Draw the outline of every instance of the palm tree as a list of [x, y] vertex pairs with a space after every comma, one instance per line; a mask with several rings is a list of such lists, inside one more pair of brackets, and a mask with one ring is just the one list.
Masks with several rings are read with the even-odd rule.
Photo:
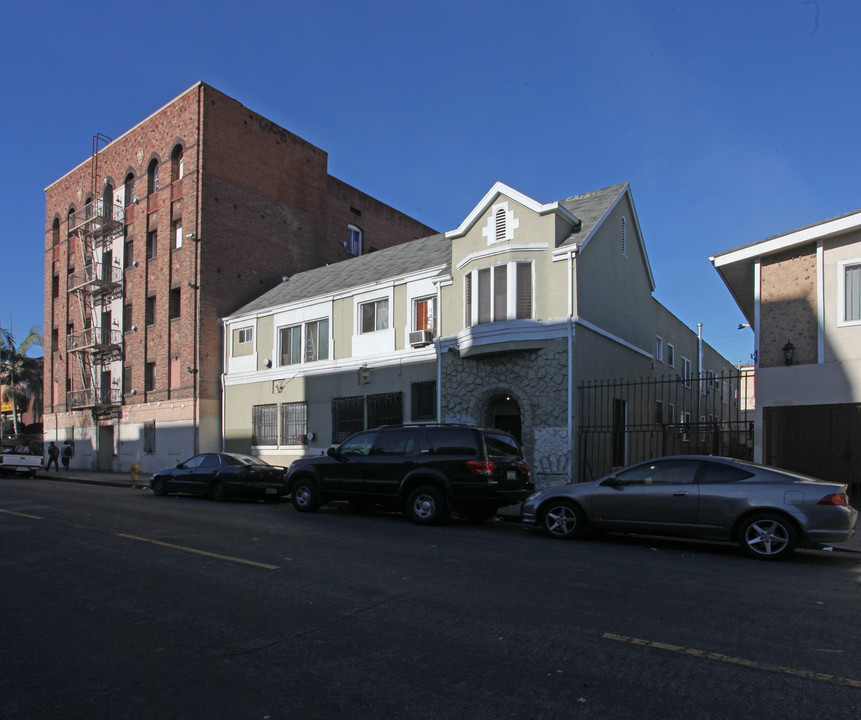
[[33, 346], [43, 347], [43, 337], [38, 326], [34, 326], [22, 342], [17, 346], [11, 331], [0, 328], [0, 383], [3, 387], [3, 394], [12, 404], [14, 433], [18, 435], [18, 407], [24, 405], [28, 399], [35, 398], [40, 405], [42, 401], [43, 387], [42, 371], [40, 359], [25, 355]]

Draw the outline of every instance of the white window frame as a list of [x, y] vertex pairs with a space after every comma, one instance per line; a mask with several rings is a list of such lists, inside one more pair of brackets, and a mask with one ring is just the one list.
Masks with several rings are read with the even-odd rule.
[[663, 362], [663, 340], [661, 336], [656, 336], [656, 342], [655, 359], [658, 361]]
[[[395, 351], [396, 332], [394, 322], [396, 317], [394, 298], [394, 284], [386, 284], [353, 296], [353, 330], [351, 356], [356, 357], [363, 357], [390, 353]], [[388, 328], [364, 333], [361, 332], [362, 306], [370, 302], [377, 302], [387, 299], [389, 311]], [[405, 327], [408, 321], [408, 312], [403, 311], [403, 320]]]
[[[530, 317], [519, 319], [526, 320], [535, 319], [535, 266], [533, 260], [520, 260], [479, 267], [472, 270], [466, 275], [470, 277], [469, 288], [471, 295], [471, 300], [465, 296], [465, 306], [471, 307], [471, 316], [469, 320], [469, 326], [485, 325], [513, 320], [517, 320], [517, 285], [518, 265], [530, 265]], [[483, 271], [489, 271], [490, 320], [486, 322], [479, 322], [479, 273]], [[496, 270], [501, 267], [506, 267], [506, 304], [504, 317], [497, 317], [495, 310], [495, 298]]]
[[667, 363], [669, 367], [675, 367], [675, 349], [673, 344], [667, 343]]
[[[329, 335], [330, 333], [330, 322], [328, 317], [306, 321], [302, 326], [302, 349], [301, 354], [303, 363], [308, 363], [324, 361], [329, 359], [330, 351]], [[316, 325], [317, 340], [316, 351], [316, 357], [309, 359], [309, 326]], [[326, 349], [326, 356], [322, 357], [320, 351], [321, 344], [320, 338], [325, 336]], [[326, 328], [325, 335], [321, 335], [320, 329], [321, 323], [326, 323]]]
[[344, 244], [349, 254], [356, 256], [361, 256], [363, 253], [363, 231], [357, 226], [350, 224], [348, 227], [348, 239]]
[[[359, 303], [358, 307], [357, 328], [359, 334], [365, 335], [388, 330], [391, 328], [391, 305], [387, 297], [373, 299]], [[374, 305], [374, 328], [366, 330], [363, 323], [364, 313], [364, 308], [371, 305]], [[381, 303], [385, 303], [386, 313], [385, 326], [379, 328], [378, 307]]]
[[692, 367], [690, 359], [682, 356], [682, 375], [683, 385], [688, 388], [692, 387], [691, 386], [691, 373]]
[[[412, 314], [411, 325], [412, 331], [425, 330], [429, 330], [435, 333], [436, 327], [436, 295], [429, 295], [431, 296], [417, 297], [412, 299]], [[429, 303], [429, 309], [428, 328], [418, 328], [418, 307], [420, 303]]]
[[838, 261], [838, 283], [837, 323], [838, 327], [848, 327], [861, 325], [861, 319], [855, 320], [846, 320], [846, 273], [847, 269], [861, 265], [861, 258]]
[[[303, 357], [303, 336], [301, 324], [291, 324], [279, 327], [277, 331], [278, 356], [278, 366], [283, 367], [301, 364]], [[284, 363], [284, 352], [283, 333], [288, 330], [294, 331], [290, 333], [291, 344], [290, 351], [290, 359]], [[293, 359], [293, 334], [298, 331], [299, 337], [297, 356]]]
[[[279, 367], [285, 367], [330, 360], [331, 348], [330, 333], [331, 323], [329, 317], [320, 317], [299, 322], [282, 325], [278, 327], [276, 335], [278, 364]], [[298, 352], [296, 358], [292, 358], [292, 345], [291, 348], [291, 362], [282, 363], [283, 353], [282, 333], [286, 330], [291, 330], [299, 334]], [[309, 326], [317, 325], [317, 357], [309, 359], [308, 350]], [[326, 323], [325, 339], [326, 345], [326, 357], [320, 357], [320, 323]]]

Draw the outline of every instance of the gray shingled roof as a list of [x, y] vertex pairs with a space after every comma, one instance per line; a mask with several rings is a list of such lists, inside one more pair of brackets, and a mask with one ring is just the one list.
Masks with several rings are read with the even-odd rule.
[[582, 224], [579, 230], [568, 237], [560, 246], [569, 245], [581, 241], [587, 237], [604, 214], [626, 187], [628, 183], [621, 183], [615, 185], [568, 198], [559, 202], [560, 205], [580, 219]]
[[239, 309], [233, 314], [238, 315], [274, 307], [308, 298], [344, 290], [348, 288], [360, 286], [439, 266], [449, 266], [451, 258], [451, 240], [445, 238], [444, 234], [437, 234], [304, 272], [298, 273]]
[[[389, 279], [442, 265], [450, 272], [452, 241], [443, 234], [437, 234], [322, 267], [297, 274], [237, 310], [233, 316], [259, 311], [297, 301]], [[564, 241], [562, 246], [578, 242], [586, 238], [627, 185], [623, 183], [564, 199], [558, 203], [581, 220], [581, 227]]]

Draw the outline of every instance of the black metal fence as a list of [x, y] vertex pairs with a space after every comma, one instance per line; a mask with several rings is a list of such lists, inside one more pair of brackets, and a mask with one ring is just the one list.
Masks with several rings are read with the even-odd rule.
[[601, 380], [582, 383], [579, 387], [579, 456], [578, 480], [582, 482], [598, 478], [620, 467], [655, 457], [679, 454], [712, 454], [751, 460], [753, 456], [753, 374], [740, 370], [736, 372], [627, 380]]

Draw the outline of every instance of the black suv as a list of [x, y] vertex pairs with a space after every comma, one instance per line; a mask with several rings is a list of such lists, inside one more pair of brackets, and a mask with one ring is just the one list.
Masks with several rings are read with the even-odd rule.
[[493, 516], [500, 507], [520, 503], [535, 489], [530, 480], [530, 469], [516, 440], [506, 432], [460, 425], [436, 425], [385, 426], [357, 433], [338, 446], [329, 448], [327, 455], [296, 460], [289, 467], [286, 478], [295, 508], [302, 512], [312, 512], [330, 500], [348, 500], [357, 510], [367, 510], [378, 506], [403, 511], [419, 524], [434, 524], [456, 511], [475, 519]]

